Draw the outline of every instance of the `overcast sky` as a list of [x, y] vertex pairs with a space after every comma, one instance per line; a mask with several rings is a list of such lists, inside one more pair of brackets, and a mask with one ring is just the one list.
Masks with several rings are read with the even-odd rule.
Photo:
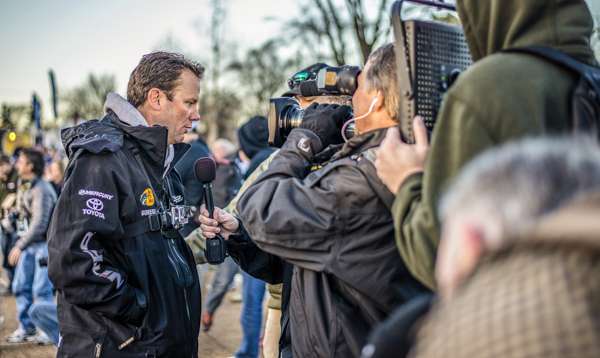
[[[151, 51], [169, 34], [178, 40], [186, 49], [208, 60], [210, 15], [209, 0], [37, 0], [0, 0], [0, 102], [28, 102], [33, 91], [38, 92], [48, 114], [49, 92], [47, 69], [54, 68], [60, 91], [80, 84], [90, 72], [100, 74], [107, 73], [116, 75], [119, 92], [124, 93], [129, 74], [144, 53]], [[293, 18], [298, 12], [296, 0], [228, 0], [228, 12], [226, 38], [246, 48], [256, 46], [281, 31], [281, 22]], [[594, 13], [600, 16], [600, 0], [588, 0]]]
[[[1, 0], [0, 5], [0, 102], [29, 102], [32, 91], [37, 91], [45, 104], [49, 103], [48, 68], [54, 69], [61, 90], [81, 84], [89, 72], [116, 74], [119, 92], [124, 92], [129, 75], [143, 54], [155, 49], [157, 44], [170, 34], [180, 42], [187, 50], [209, 59], [209, 26], [211, 13], [208, 0], [161, 1], [157, 0]], [[280, 30], [280, 21], [264, 20], [273, 17], [286, 18], [286, 12], [296, 12], [295, 0], [229, 0], [226, 37], [246, 47], [257, 46]]]

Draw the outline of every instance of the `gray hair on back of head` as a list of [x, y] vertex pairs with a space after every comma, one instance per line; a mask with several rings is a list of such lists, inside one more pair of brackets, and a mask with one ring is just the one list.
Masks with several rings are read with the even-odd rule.
[[537, 219], [562, 207], [577, 198], [591, 192], [600, 190], [600, 148], [596, 142], [589, 138], [583, 137], [527, 139], [507, 144], [499, 148], [488, 150], [466, 165], [462, 172], [457, 176], [440, 202], [439, 208], [440, 220], [445, 221], [451, 215], [469, 216], [481, 223], [487, 240], [494, 246], [502, 245], [505, 239], [517, 237], [536, 223]]

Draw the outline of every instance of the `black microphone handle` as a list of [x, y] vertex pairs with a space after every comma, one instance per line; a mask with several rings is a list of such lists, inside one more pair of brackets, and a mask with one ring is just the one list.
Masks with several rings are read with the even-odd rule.
[[212, 192], [212, 185], [209, 181], [209, 183], [203, 183], [202, 186], [203, 184], [204, 199], [205, 205], [209, 213], [209, 218], [213, 219], [214, 215], [214, 204]]

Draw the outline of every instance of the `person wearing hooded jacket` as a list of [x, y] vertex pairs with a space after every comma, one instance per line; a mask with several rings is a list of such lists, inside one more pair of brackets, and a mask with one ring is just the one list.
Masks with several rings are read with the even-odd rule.
[[531, 46], [544, 46], [559, 50], [579, 61], [589, 65], [597, 65], [590, 44], [593, 21], [585, 0], [457, 0], [457, 8], [474, 64], [462, 74], [447, 93], [441, 107], [429, 147], [425, 128], [417, 117], [414, 124], [416, 144], [410, 145], [402, 142], [397, 129], [389, 130], [379, 150], [376, 165], [378, 176], [396, 196], [392, 209], [394, 219], [396, 240], [401, 256], [413, 275], [430, 288], [434, 288], [434, 265], [440, 233], [440, 224], [435, 209], [442, 191], [450, 180], [457, 175], [463, 166], [478, 154], [487, 149], [518, 138], [566, 132], [571, 132], [570, 105], [571, 94], [577, 83], [577, 76], [565, 69], [538, 57], [519, 53], [506, 53], [502, 50]]
[[177, 230], [160, 214], [170, 207], [183, 204], [183, 189], [179, 175], [173, 168], [189, 146], [181, 143], [183, 136], [199, 118], [198, 109], [199, 84], [204, 68], [175, 53], [156, 52], [144, 56], [131, 74], [127, 91], [127, 101], [115, 94], [109, 94], [106, 103], [107, 114], [99, 121], [89, 121], [63, 131], [62, 138], [69, 160], [64, 188], [56, 206], [49, 231], [49, 273], [58, 295], [58, 312], [61, 337], [57, 357], [197, 357], [200, 314], [200, 289], [192, 253]]
[[[240, 219], [221, 210], [215, 210], [214, 220], [203, 214], [199, 219], [205, 237], [210, 238], [218, 233], [240, 246], [256, 245], [265, 255], [255, 255], [252, 267], [259, 267], [258, 261], [263, 260], [263, 266], [272, 267], [271, 276], [263, 278], [272, 283], [284, 282], [282, 315], [286, 314], [287, 320], [282, 318], [282, 339], [291, 342], [291, 351], [281, 351], [280, 355], [286, 357], [357, 357], [372, 327], [386, 318], [393, 308], [426, 291], [406, 270], [397, 252], [393, 238], [392, 219], [388, 209], [394, 197], [377, 178], [373, 164], [374, 152], [388, 127], [397, 125], [397, 102], [394, 47], [390, 43], [373, 52], [358, 79], [358, 87], [352, 99], [358, 134], [343, 145], [342, 124], [349, 119], [349, 107], [333, 105], [312, 105], [306, 109], [300, 128], [292, 130], [281, 150], [275, 154], [267, 168], [241, 196], [237, 206]], [[238, 257], [241, 267], [251, 255], [247, 253]], [[321, 163], [319, 169], [311, 171], [311, 163]], [[287, 269], [293, 271], [288, 277]]]
[[439, 211], [443, 226], [442, 236], [435, 274], [441, 295], [418, 329], [416, 342], [409, 357], [495, 358], [500, 357], [589, 358], [600, 357], [600, 248], [598, 215], [600, 207], [600, 149], [596, 139], [580, 136], [576, 138], [540, 138], [517, 141], [486, 152], [468, 164], [440, 200]]

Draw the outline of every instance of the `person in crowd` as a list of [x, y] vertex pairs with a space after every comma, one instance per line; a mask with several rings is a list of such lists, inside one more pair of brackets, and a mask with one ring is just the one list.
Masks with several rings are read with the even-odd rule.
[[[427, 290], [409, 274], [398, 255], [392, 238], [393, 226], [389, 209], [394, 198], [377, 177], [373, 163], [375, 149], [383, 138], [386, 128], [398, 125], [398, 101], [394, 49], [390, 43], [373, 52], [358, 79], [358, 87], [352, 99], [358, 135], [343, 144], [341, 129], [344, 122], [350, 119], [350, 108], [336, 105], [310, 105], [299, 128], [292, 130], [286, 142], [263, 173], [241, 196], [238, 207], [241, 220], [219, 209], [213, 220], [203, 214], [200, 226], [208, 239], [216, 233], [229, 237], [228, 249], [235, 244], [242, 245], [250, 239], [262, 250], [290, 263], [293, 270], [288, 320], [281, 325], [290, 334], [292, 356], [310, 357], [333, 356], [358, 356], [371, 327], [385, 318], [394, 307]], [[312, 173], [309, 168], [315, 156], [331, 145], [337, 145], [337, 150]], [[282, 269], [272, 271], [272, 275], [281, 275]], [[265, 260], [274, 260], [268, 255]]]
[[213, 157], [217, 165], [226, 164], [231, 164], [227, 158], [234, 155], [238, 150], [235, 144], [229, 140], [224, 138], [217, 138], [213, 143], [211, 147], [212, 151]]
[[16, 168], [13, 166], [9, 157], [4, 154], [0, 156], [0, 205], [8, 195], [12, 193], [16, 193], [17, 189], [18, 174]]
[[44, 333], [38, 340], [38, 343], [43, 344], [49, 344], [58, 345], [59, 341], [59, 330], [57, 306], [55, 302], [42, 301], [44, 302], [34, 302], [29, 309], [29, 315], [36, 328]]
[[[262, 251], [250, 240], [238, 237], [242, 240], [231, 240], [227, 241], [228, 252], [242, 270], [252, 276], [267, 282], [268, 294], [267, 311], [264, 331], [262, 339], [262, 355], [267, 358], [289, 357], [291, 353], [291, 338], [289, 332], [289, 312], [287, 308], [290, 295], [292, 271], [293, 266], [274, 255]], [[351, 105], [351, 96], [321, 96], [305, 97], [300, 95], [296, 88], [283, 94], [283, 96], [294, 97], [298, 102], [301, 108], [305, 109], [313, 103], [347, 105]], [[236, 197], [232, 199], [224, 211], [237, 216], [237, 203], [243, 193], [268, 167], [276, 152], [275, 150], [271, 155], [261, 162], [245, 180]], [[198, 247], [204, 247], [204, 239], [201, 230], [195, 230], [192, 236]], [[208, 214], [204, 208], [199, 217], [206, 216], [207, 218]], [[257, 155], [252, 161], [256, 162], [261, 156]], [[308, 66], [309, 70], [318, 65]]]
[[51, 160], [51, 161], [46, 167], [46, 171], [45, 176], [47, 180], [52, 186], [57, 196], [60, 195], [61, 190], [64, 183], [64, 165], [62, 159], [56, 158]]
[[595, 141], [582, 138], [538, 138], [512, 143], [485, 153], [467, 165], [441, 200], [439, 214], [442, 221], [442, 235], [436, 268], [436, 276], [441, 299], [435, 304], [417, 336], [417, 343], [410, 356], [416, 357], [574, 357], [600, 357], [600, 250], [598, 214], [600, 210], [600, 148]]
[[484, 150], [518, 138], [538, 135], [571, 132], [570, 98], [578, 79], [569, 71], [543, 59], [526, 54], [502, 52], [507, 49], [531, 46], [546, 46], [563, 52], [578, 61], [591, 65], [597, 64], [589, 44], [593, 26], [592, 16], [584, 0], [556, 0], [550, 5], [546, 0], [457, 0], [457, 8], [474, 64], [461, 75], [446, 94], [438, 115], [429, 147], [427, 133], [421, 120], [417, 118], [414, 122], [415, 145], [402, 143], [397, 127], [389, 131], [377, 155], [376, 166], [379, 177], [396, 196], [392, 209], [394, 218], [396, 239], [402, 258], [414, 276], [430, 288], [434, 288], [434, 262], [440, 234], [439, 219], [435, 209], [443, 189], [459, 172], [465, 164]]
[[[211, 147], [213, 155], [217, 164], [215, 179], [213, 183], [213, 195], [214, 205], [221, 207], [226, 206], [229, 202], [237, 193], [243, 182], [244, 175], [246, 172], [250, 161], [244, 153], [240, 150], [230, 141], [224, 138], [218, 138]], [[223, 299], [230, 288], [239, 269], [238, 265], [233, 261], [231, 257], [227, 257], [223, 263], [217, 266], [213, 276], [209, 292], [203, 309], [202, 318], [203, 331], [209, 331], [213, 323], [215, 313], [221, 304]]]
[[[244, 181], [274, 150], [268, 146], [268, 131], [266, 117], [256, 116], [251, 118], [238, 129], [238, 140], [240, 144], [240, 149], [236, 155], [225, 159], [231, 165], [221, 165], [218, 170], [214, 186], [224, 191], [223, 197], [215, 196], [215, 204], [222, 207], [231, 201], [237, 194]], [[257, 357], [259, 352], [259, 344], [262, 320], [262, 304], [265, 291], [265, 282], [243, 272], [242, 300], [243, 304], [240, 321], [242, 326], [243, 338], [235, 357]], [[236, 263], [228, 257], [224, 264], [229, 266], [223, 267], [223, 272], [228, 273], [217, 276], [213, 284], [213, 290], [209, 296], [205, 312], [203, 314], [203, 324], [211, 324], [214, 311], [222, 299], [238, 268]]]
[[200, 82], [204, 71], [203, 67], [179, 54], [166, 52], [154, 52], [143, 56], [131, 75], [127, 88], [127, 100], [114, 93], [108, 94], [105, 106], [107, 113], [100, 121], [87, 121], [78, 126], [63, 131], [62, 139], [70, 162], [66, 171], [65, 185], [58, 201], [49, 232], [49, 273], [58, 293], [58, 306], [61, 341], [58, 348], [58, 357], [85, 356], [140, 356], [197, 357], [200, 322], [200, 288], [192, 254], [178, 230], [186, 220], [173, 213], [191, 211], [185, 205], [181, 179], [174, 167], [189, 146], [182, 142], [184, 135], [199, 118], [198, 109]]
[[[177, 163], [175, 167], [182, 180], [186, 205], [193, 206], [197, 208], [203, 203], [203, 192], [202, 185], [195, 176], [194, 165], [197, 159], [208, 156], [211, 153], [207, 145], [200, 135], [192, 130], [184, 135], [183, 141], [190, 145], [189, 149]], [[194, 220], [190, 220], [180, 231], [184, 238], [192, 231], [198, 227], [198, 223]], [[199, 123], [194, 121], [194, 124]]]
[[[18, 175], [17, 171], [12, 164], [10, 158], [3, 154], [0, 158], [0, 219], [4, 220], [11, 210], [16, 202], [16, 195], [18, 179]], [[17, 229], [13, 227], [12, 230], [5, 230], [0, 226], [0, 242], [2, 253], [2, 266], [3, 270], [6, 274], [7, 285], [0, 286], [0, 295], [9, 295], [12, 291], [12, 283], [14, 275], [14, 267], [9, 264], [8, 259], [8, 255], [14, 245], [16, 238], [13, 230]]]
[[[53, 288], [48, 276], [47, 267], [39, 262], [48, 258], [48, 249], [46, 239], [46, 234], [56, 199], [56, 195], [50, 184], [42, 179], [44, 168], [44, 162], [43, 155], [36, 150], [27, 148], [22, 150], [15, 165], [19, 176], [19, 183], [17, 193], [17, 201], [14, 214], [16, 225], [15, 233], [17, 240], [8, 255], [8, 261], [11, 266], [15, 266], [15, 270], [12, 288], [16, 301], [17, 314], [19, 325], [17, 329], [5, 339], [10, 343], [21, 343], [27, 341], [35, 341], [44, 342], [49, 340], [42, 331], [36, 333], [36, 327], [30, 315], [30, 309], [33, 304], [44, 302], [53, 303]], [[10, 223], [3, 221], [3, 228], [8, 231], [12, 231], [15, 227]]]

